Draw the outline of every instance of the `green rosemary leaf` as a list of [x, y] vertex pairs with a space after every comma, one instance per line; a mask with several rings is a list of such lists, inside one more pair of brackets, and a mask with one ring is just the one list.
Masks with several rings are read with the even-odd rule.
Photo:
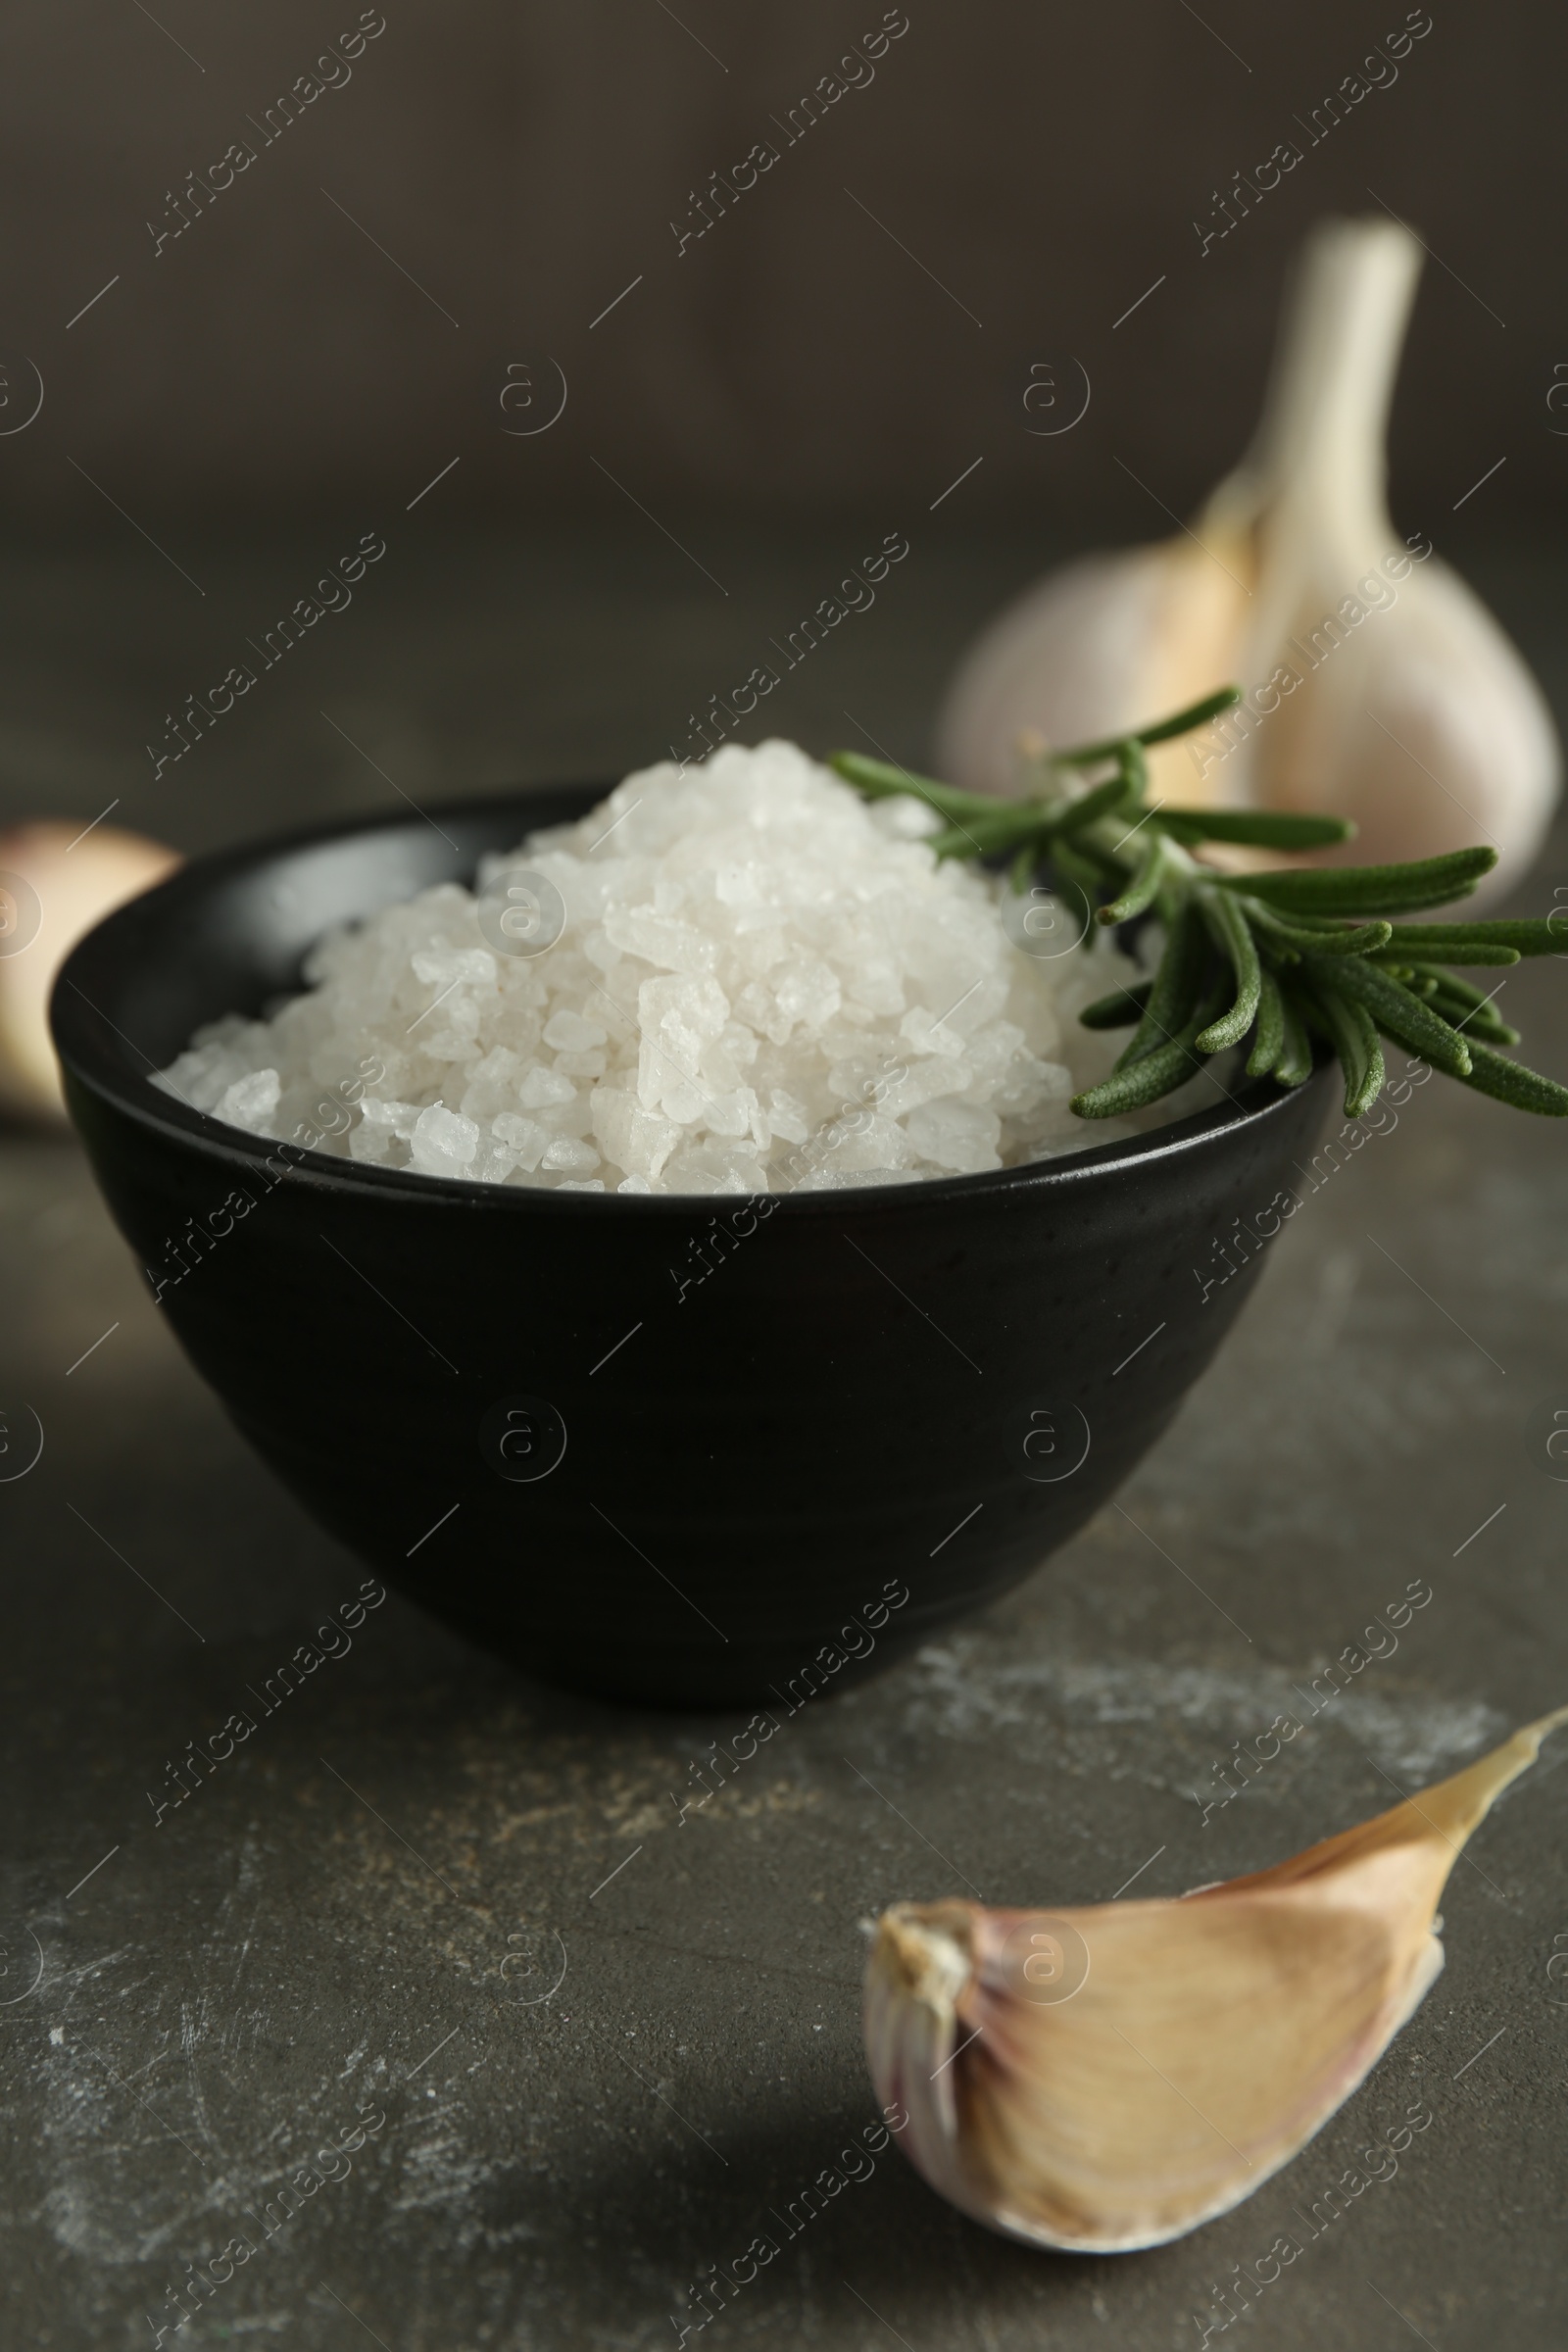
[[1154, 982], [1151, 979], [1127, 989], [1120, 989], [1085, 1006], [1078, 1015], [1081, 1024], [1096, 1031], [1134, 1026], [1140, 1019], [1147, 1006]]
[[826, 764], [869, 799], [913, 794], [945, 815], [988, 815], [1021, 808], [1024, 804], [963, 791], [851, 751], [830, 753]]
[[1415, 966], [1412, 976], [1416, 988], [1425, 992], [1430, 1005], [1470, 1042], [1478, 1037], [1495, 1046], [1511, 1046], [1519, 1043], [1519, 1033], [1503, 1020], [1494, 1002], [1499, 990], [1485, 993], [1440, 964], [1423, 963]]
[[1194, 1015], [1208, 959], [1207, 934], [1196, 906], [1189, 898], [1176, 914], [1144, 1014], [1134, 1035], [1115, 1064], [1118, 1073], [1175, 1037]]
[[1212, 692], [1166, 718], [1135, 731], [1130, 739], [1141, 746], [1152, 746], [1188, 733], [1240, 703], [1243, 698], [1243, 690], [1232, 682]]
[[1110, 1117], [1144, 1106], [1173, 1091], [1201, 1065], [1202, 1055], [1195, 1044], [1200, 1030], [1209, 1024], [1221, 1000], [1212, 992], [1176, 1036], [1126, 1066], [1119, 1065], [1108, 1079], [1073, 1098], [1070, 1107], [1083, 1118]]
[[1249, 844], [1288, 851], [1334, 845], [1353, 838], [1357, 829], [1352, 821], [1329, 815], [1251, 810], [1200, 810], [1183, 808], [1161, 810], [1161, 823], [1174, 838], [1189, 846], [1209, 842]]
[[1054, 834], [1074, 833], [1102, 816], [1117, 811], [1135, 796], [1125, 772], [1119, 771], [1117, 775], [1056, 810], [1050, 821]]
[[1107, 926], [1128, 920], [1153, 904], [1168, 871], [1169, 852], [1164, 836], [1156, 830], [1152, 835], [1134, 876], [1117, 898], [1098, 909], [1098, 920]]
[[1497, 860], [1494, 849], [1479, 847], [1405, 864], [1369, 867], [1331, 867], [1217, 877], [1215, 886], [1256, 896], [1283, 909], [1326, 914], [1376, 915], [1445, 905], [1469, 893]]
[[1439, 952], [1446, 961], [1473, 963], [1501, 961], [1497, 954], [1477, 955], [1476, 949], [1510, 951], [1517, 956], [1568, 953], [1568, 931], [1553, 918], [1507, 918], [1451, 924], [1396, 926], [1392, 945], [1418, 956]]
[[1345, 1078], [1344, 1107], [1347, 1118], [1355, 1119], [1364, 1113], [1376, 1099], [1385, 1081], [1384, 1057], [1378, 1032], [1364, 1004], [1339, 993], [1338, 982], [1347, 966], [1335, 965], [1328, 985], [1320, 979], [1311, 996], [1302, 998], [1307, 1011], [1316, 1013], [1340, 1060]]
[[1313, 1073], [1314, 1061], [1310, 1041], [1298, 1002], [1289, 987], [1281, 984], [1280, 991], [1283, 1014], [1283, 1034], [1280, 1049], [1272, 1067], [1272, 1074], [1280, 1085], [1293, 1088], [1305, 1082]]
[[1039, 818], [1031, 804], [1016, 804], [1003, 810], [984, 814], [971, 814], [954, 818], [945, 831], [927, 837], [927, 844], [940, 858], [987, 856], [1012, 851], [1034, 835]]
[[1479, 1041], [1472, 1048], [1472, 1066], [1464, 1082], [1513, 1107], [1548, 1116], [1568, 1116], [1568, 1088], [1509, 1059]]
[[1432, 1007], [1471, 1044], [1478, 1039], [1496, 1047], [1512, 1047], [1520, 1043], [1520, 1032], [1501, 1020], [1492, 1005], [1481, 1007], [1469, 1006], [1439, 988], [1434, 990], [1428, 1001]]
[[1381, 1030], [1448, 1074], [1461, 1078], [1467, 1074], [1470, 1056], [1466, 1042], [1430, 1004], [1362, 959], [1306, 956], [1302, 960], [1303, 973], [1321, 995], [1326, 986], [1358, 1004]]
[[1249, 1077], [1260, 1076], [1274, 1069], [1285, 1048], [1285, 1006], [1278, 981], [1269, 970], [1260, 970], [1259, 997], [1254, 1043], [1246, 1066]]
[[1105, 889], [1117, 887], [1122, 878], [1118, 869], [1095, 852], [1093, 845], [1080, 845], [1057, 836], [1052, 840], [1050, 860], [1060, 878], [1074, 884], [1094, 904]]
[[1230, 684], [1172, 716], [1126, 734], [1052, 754], [1053, 764], [1077, 766], [1119, 756], [1128, 741], [1140, 747], [1154, 745], [1187, 733], [1241, 701], [1242, 689]]
[[1378, 951], [1389, 941], [1393, 927], [1384, 920], [1349, 926], [1328, 918], [1306, 925], [1301, 920], [1288, 921], [1265, 902], [1248, 894], [1240, 900], [1249, 921], [1267, 932], [1269, 937], [1298, 952], [1361, 956]]
[[[1471, 967], [1511, 965], [1520, 959], [1517, 950], [1504, 946], [1480, 945], [1455, 949], [1443, 942], [1416, 938], [1408, 947], [1399, 944], [1412, 938], [1410, 928], [1396, 925], [1393, 930], [1389, 953], [1396, 958], [1397, 969], [1407, 968], [1409, 959], [1427, 953], [1436, 953]], [[1379, 955], [1375, 960], [1386, 968], [1396, 968]]]
[[1031, 840], [1024, 843], [1017, 852], [1010, 869], [1010, 887], [1015, 895], [1023, 895], [1030, 887], [1040, 859], [1039, 842]]
[[1491, 1006], [1497, 991], [1484, 992], [1439, 963], [1417, 962], [1411, 968], [1418, 979], [1434, 982], [1444, 994], [1456, 1001], [1468, 1009], [1480, 1010]]
[[1236, 996], [1228, 1010], [1206, 1028], [1197, 1040], [1199, 1052], [1214, 1054], [1241, 1042], [1256, 1016], [1261, 993], [1261, 974], [1256, 947], [1243, 908], [1233, 897], [1201, 888], [1196, 895], [1203, 917], [1214, 940], [1231, 966], [1236, 978]]
[[1118, 764], [1128, 790], [1129, 799], [1142, 804], [1147, 792], [1149, 777], [1148, 760], [1142, 744], [1134, 738], [1128, 740], [1121, 746], [1118, 756]]
[[[1338, 916], [1292, 908], [1289, 914], [1289, 927], [1306, 929], [1339, 936], [1345, 928], [1344, 919]], [[1245, 877], [1238, 877], [1238, 886], [1245, 888]], [[1283, 915], [1275, 914], [1275, 921], [1284, 921]]]

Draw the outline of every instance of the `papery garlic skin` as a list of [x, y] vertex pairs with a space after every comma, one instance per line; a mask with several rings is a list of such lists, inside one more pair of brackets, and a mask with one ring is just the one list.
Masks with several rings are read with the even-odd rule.
[[1493, 617], [1418, 533], [1401, 542], [1386, 511], [1383, 452], [1393, 382], [1422, 255], [1416, 239], [1392, 220], [1323, 222], [1306, 243], [1259, 429], [1244, 461], [1213, 492], [1188, 531], [1166, 542], [1080, 560], [1041, 582], [986, 630], [955, 677], [939, 726], [938, 770], [967, 788], [1003, 794], [1026, 788], [1019, 739], [1060, 744], [1117, 734], [1236, 679], [1248, 694], [1242, 710], [1203, 739], [1158, 747], [1151, 760], [1153, 794], [1171, 803], [1322, 810], [1355, 820], [1356, 842], [1312, 861], [1396, 862], [1490, 841], [1500, 858], [1483, 898], [1508, 889], [1537, 854], [1558, 793], [1560, 758], [1548, 708], [1523, 662]]
[[[1358, 825], [1354, 843], [1312, 861], [1382, 864], [1486, 843], [1498, 850], [1499, 864], [1477, 892], [1476, 906], [1507, 893], [1538, 856], [1557, 799], [1559, 762], [1555, 730], [1544, 699], [1509, 641], [1454, 571], [1431, 555], [1416, 577], [1398, 589], [1402, 607], [1370, 613], [1327, 658], [1342, 666], [1333, 691], [1352, 708], [1354, 724], [1310, 690], [1310, 672], [1240, 752], [1236, 790], [1245, 805], [1347, 814]], [[1379, 630], [1399, 628], [1402, 636], [1396, 659], [1390, 658]], [[1420, 611], [1407, 622], [1400, 612], [1415, 593]], [[1197, 770], [1206, 755], [1200, 740], [1189, 757]], [[1228, 801], [1223, 764], [1211, 769]]]
[[1171, 2241], [1238, 2205], [1292, 2159], [1365, 2078], [1440, 1974], [1445, 1956], [1434, 1924], [1438, 1901], [1461, 1845], [1501, 1788], [1533, 1761], [1545, 1732], [1568, 1718], [1568, 1708], [1519, 1733], [1494, 1753], [1390, 1812], [1268, 1870], [1175, 1900], [1130, 1902], [1051, 1912], [990, 1910], [968, 1900], [896, 1906], [882, 1917], [865, 1977], [865, 2045], [878, 2099], [902, 2102], [910, 2119], [901, 2144], [930, 2183], [971, 2217], [1025, 2242], [1078, 2252], [1125, 2252]]

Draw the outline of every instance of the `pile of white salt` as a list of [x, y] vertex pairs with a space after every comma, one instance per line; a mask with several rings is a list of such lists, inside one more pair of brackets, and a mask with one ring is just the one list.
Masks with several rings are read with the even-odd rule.
[[[1106, 1075], [1126, 1034], [1086, 1031], [1075, 1018], [1082, 1004], [1139, 976], [1102, 932], [1081, 945], [1069, 906], [1011, 896], [1004, 881], [931, 853], [936, 816], [912, 797], [869, 804], [792, 744], [723, 748], [700, 767], [658, 766], [630, 776], [581, 823], [541, 832], [480, 870], [479, 894], [446, 883], [321, 939], [303, 967], [308, 990], [260, 1022], [232, 1014], [203, 1029], [159, 1082], [196, 1107], [256, 1135], [305, 1142], [368, 1164], [469, 1181], [625, 1194], [740, 1194], [900, 1182], [991, 1170], [1106, 1143], [1188, 1107], [1191, 1090], [1136, 1119], [1084, 1123], [1068, 1109], [1070, 1096]], [[496, 910], [520, 902], [540, 910], [517, 939]], [[496, 877], [527, 869], [523, 900], [499, 898]], [[357, 1072], [382, 1071], [361, 1094]]]

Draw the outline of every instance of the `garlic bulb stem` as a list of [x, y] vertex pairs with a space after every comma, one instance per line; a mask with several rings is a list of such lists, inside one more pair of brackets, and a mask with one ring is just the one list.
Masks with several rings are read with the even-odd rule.
[[1150, 757], [1153, 794], [1170, 805], [1331, 811], [1357, 824], [1356, 862], [1397, 863], [1490, 842], [1500, 855], [1490, 897], [1508, 889], [1539, 848], [1557, 794], [1559, 756], [1549, 710], [1518, 655], [1482, 605], [1426, 543], [1397, 540], [1386, 503], [1384, 448], [1396, 372], [1422, 259], [1420, 240], [1393, 219], [1324, 221], [1309, 236], [1290, 293], [1260, 422], [1245, 458], [1207, 498], [1190, 530], [1162, 543], [1079, 559], [1037, 584], [987, 630], [957, 670], [939, 724], [938, 771], [964, 788], [1000, 795], [1026, 789], [1018, 746], [1124, 734], [1237, 678], [1247, 699], [1214, 745], [1158, 746]]
[[[1332, 221], [1319, 228], [1300, 258], [1257, 435], [1240, 468], [1214, 492], [1200, 527], [1222, 528], [1230, 545], [1246, 534], [1252, 604], [1241, 630], [1241, 674], [1250, 686], [1261, 686], [1304, 615], [1319, 628], [1347, 592], [1399, 548], [1387, 506], [1384, 451], [1396, 373], [1423, 256], [1415, 239], [1394, 222]], [[1258, 801], [1261, 760], [1248, 757], [1228, 779], [1227, 800], [1244, 805]]]
[[1393, 221], [1333, 220], [1320, 226], [1301, 254], [1287, 304], [1258, 431], [1231, 483], [1253, 500], [1252, 518], [1269, 502], [1289, 503], [1306, 496], [1353, 540], [1372, 522], [1393, 542], [1386, 507], [1384, 451], [1395, 380], [1421, 267], [1421, 248], [1407, 231]]

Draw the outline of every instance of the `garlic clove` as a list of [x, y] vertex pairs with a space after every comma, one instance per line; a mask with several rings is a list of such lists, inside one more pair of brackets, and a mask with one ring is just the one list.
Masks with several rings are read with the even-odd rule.
[[165, 877], [180, 860], [177, 854], [138, 834], [112, 827], [49, 820], [21, 825], [0, 832], [0, 1110], [35, 1121], [62, 1121], [65, 1115], [58, 1066], [48, 1027], [48, 1002], [55, 978], [71, 948], [102, 917]]
[[[1246, 542], [1223, 545], [1223, 565], [1203, 547], [1183, 539], [1079, 559], [1047, 576], [998, 618], [967, 655], [951, 688], [939, 725], [937, 771], [967, 789], [1004, 796], [1039, 787], [1019, 760], [1020, 739], [1039, 733], [1048, 745], [1083, 742], [1147, 724], [1151, 713], [1183, 708], [1239, 673], [1222, 661], [1239, 639], [1248, 590], [1228, 575], [1250, 576], [1251, 553]], [[1150, 750], [1150, 797], [1181, 806], [1209, 805], [1217, 795], [1183, 741]]]
[[1248, 691], [1243, 707], [1201, 737], [1157, 748], [1150, 768], [1154, 792], [1171, 803], [1330, 810], [1357, 822], [1354, 848], [1321, 855], [1369, 863], [1430, 856], [1485, 839], [1499, 849], [1499, 863], [1481, 896], [1506, 891], [1537, 853], [1558, 792], [1559, 756], [1550, 713], [1524, 662], [1481, 603], [1417, 535], [1401, 543], [1386, 511], [1383, 451], [1393, 385], [1422, 255], [1418, 242], [1396, 222], [1325, 221], [1309, 238], [1290, 300], [1262, 419], [1248, 455], [1210, 496], [1190, 530], [1167, 542], [1084, 560], [1047, 577], [987, 630], [959, 667], [939, 724], [939, 769], [965, 786], [997, 793], [1020, 789], [1019, 736], [1034, 733], [1060, 744], [1123, 731], [1238, 678]]
[[1567, 1707], [1523, 1729], [1488, 1756], [1380, 1816], [1269, 1869], [1177, 1898], [1051, 1911], [991, 1910], [966, 1900], [894, 1906], [879, 1921], [865, 1981], [866, 2054], [879, 2100], [907, 2112], [902, 2144], [927, 2181], [971, 2217], [1025, 2242], [1077, 2252], [1125, 2252], [1173, 2240], [1242, 2202], [1298, 2152], [1365, 2078], [1443, 1969], [1435, 1910], [1457, 1854], [1499, 1791], [1536, 1759], [1544, 1735], [1568, 1719]]

